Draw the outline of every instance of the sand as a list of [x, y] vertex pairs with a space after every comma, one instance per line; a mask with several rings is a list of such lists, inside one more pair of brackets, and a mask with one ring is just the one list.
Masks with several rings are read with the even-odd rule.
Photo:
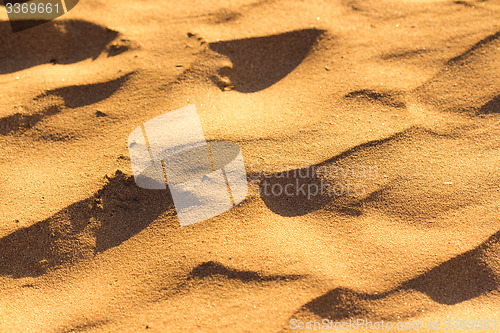
[[[442, 332], [447, 319], [460, 319], [489, 320], [494, 327], [474, 331], [500, 332], [500, 2], [495, 0], [448, 0], [228, 1], [88, 1], [82, 1], [69, 13], [49, 23], [12, 34], [5, 11], [0, 7], [0, 292], [0, 332], [284, 332], [314, 322], [340, 323], [352, 321], [423, 323], [423, 328], [409, 327], [396, 331]], [[140, 189], [134, 182], [127, 143], [129, 132], [151, 118], [191, 104], [196, 105], [207, 140], [233, 142], [241, 147], [251, 188], [247, 198], [234, 209], [203, 222], [181, 228], [169, 191]], [[351, 192], [288, 196], [262, 193], [265, 185], [294, 183], [351, 187]], [[357, 332], [373, 331], [368, 327], [358, 327]], [[438, 321], [438, 331], [428, 326]]]

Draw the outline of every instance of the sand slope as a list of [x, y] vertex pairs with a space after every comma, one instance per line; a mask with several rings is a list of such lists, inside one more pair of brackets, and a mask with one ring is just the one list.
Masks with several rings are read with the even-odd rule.
[[[498, 319], [500, 304], [500, 160], [499, 92], [500, 88], [500, 2], [492, 0], [438, 1], [427, 0], [257, 1], [238, 0], [229, 2], [201, 1], [178, 2], [86, 1], [55, 21], [12, 35], [5, 12], [0, 10], [0, 258], [0, 331], [5, 332], [110, 332], [123, 331], [278, 332], [291, 330], [290, 320], [312, 321], [366, 318], [375, 321], [432, 321], [453, 318]], [[144, 190], [134, 184], [127, 146], [128, 134], [143, 122], [165, 112], [195, 103], [207, 139], [236, 142], [242, 149], [251, 189], [248, 197], [235, 209], [203, 222], [181, 229], [169, 191]], [[352, 193], [323, 193], [312, 196], [261, 194], [266, 185], [297, 183], [301, 185], [354, 186], [362, 190]]]

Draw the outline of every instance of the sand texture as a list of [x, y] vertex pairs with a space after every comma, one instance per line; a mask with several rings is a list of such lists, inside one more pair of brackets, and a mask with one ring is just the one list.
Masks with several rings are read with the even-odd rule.
[[[456, 319], [496, 320], [497, 329], [464, 330], [470, 332], [500, 332], [500, 0], [351, 0], [117, 1], [83, 0], [72, 10], [54, 21], [14, 34], [0, 5], [0, 332], [293, 332], [290, 322], [343, 322], [362, 318], [376, 322], [424, 322], [423, 332], [440, 332], [427, 327], [429, 321]], [[206, 140], [236, 143], [242, 149], [249, 185], [249, 195], [237, 207], [205, 221], [181, 228], [170, 191], [141, 189], [134, 181], [127, 142], [128, 134], [147, 120], [190, 104], [196, 105]], [[295, 184], [354, 187], [354, 193], [324, 193], [312, 196], [263, 193], [265, 185], [280, 187]]]

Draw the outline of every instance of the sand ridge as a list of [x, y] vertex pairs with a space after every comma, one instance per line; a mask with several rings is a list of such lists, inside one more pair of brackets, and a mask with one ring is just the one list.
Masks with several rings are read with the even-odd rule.
[[[0, 196], [0, 331], [13, 332], [28, 330], [44, 332], [97, 331], [213, 332], [288, 331], [290, 320], [312, 321], [366, 318], [374, 321], [431, 320], [458, 317], [497, 318], [499, 306], [499, 149], [500, 123], [498, 119], [500, 4], [496, 1], [368, 0], [318, 1], [242, 0], [228, 2], [202, 1], [180, 2], [83, 1], [65, 16], [46, 24], [12, 35], [5, 14], [0, 13]], [[151, 118], [192, 103], [197, 107], [207, 140], [234, 142], [241, 146], [251, 186], [249, 196], [233, 210], [189, 227], [180, 228], [169, 191], [144, 190], [134, 184], [126, 142], [130, 131]], [[357, 186], [358, 192], [284, 195], [261, 193], [268, 184], [283, 186], [290, 183], [312, 187]], [[374, 168], [369, 175], [353, 172], [355, 167]]]

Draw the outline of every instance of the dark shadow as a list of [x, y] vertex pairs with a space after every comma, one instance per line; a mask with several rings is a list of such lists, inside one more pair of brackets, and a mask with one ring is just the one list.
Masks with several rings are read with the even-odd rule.
[[[425, 294], [438, 303], [448, 305], [457, 304], [481, 296], [500, 288], [500, 282], [487, 263], [488, 258], [485, 254], [487, 250], [496, 246], [500, 241], [500, 230], [489, 238], [479, 246], [455, 257], [389, 291], [374, 294], [360, 293], [347, 288], [336, 288], [318, 297], [307, 303], [295, 314], [306, 311], [321, 317], [336, 321], [356, 317], [376, 318], [380, 319], [385, 316], [376, 313], [377, 309], [377, 303], [391, 297], [391, 303], [398, 300], [403, 304], [410, 303], [408, 291], [418, 291]], [[418, 306], [414, 309], [409, 309], [401, 305], [401, 313], [397, 314], [399, 318], [409, 317], [414, 313], [421, 313]], [[490, 253], [490, 256], [499, 254]]]
[[[375, 149], [389, 142], [402, 139], [414, 132], [423, 130], [418, 128], [410, 128], [382, 139], [369, 141], [349, 149], [325, 161], [307, 168], [287, 170], [260, 176], [259, 193], [266, 206], [275, 213], [287, 217], [304, 215], [324, 208], [344, 215], [357, 216], [362, 215], [362, 207], [364, 203], [380, 200], [380, 192], [375, 192], [367, 196], [360, 197], [358, 188], [359, 184], [354, 182], [350, 183], [346, 177], [328, 178], [324, 177], [325, 172], [331, 174], [336, 167], [343, 168], [339, 163], [343, 159], [359, 152], [371, 149]], [[250, 175], [249, 179], [256, 179], [256, 175]]]
[[113, 57], [123, 53], [130, 50], [131, 48], [131, 46], [124, 43], [115, 43], [108, 46], [108, 57]]
[[0, 239], [0, 275], [7, 275], [17, 278], [31, 276], [35, 277], [44, 274], [48, 269], [63, 264], [90, 257], [119, 245], [145, 228], [160, 215], [166, 211], [174, 208], [169, 191], [144, 190], [136, 186], [132, 178], [118, 171], [105, 186], [94, 196], [71, 205], [46, 220], [37, 223], [29, 227], [18, 230]]
[[329, 206], [325, 207], [326, 210], [333, 211], [338, 214], [340, 214], [351, 217], [358, 217], [362, 215], [367, 204], [375, 202], [380, 202], [384, 200], [383, 195], [391, 186], [384, 186], [380, 189], [372, 192], [367, 195], [365, 195], [361, 198], [357, 198], [352, 196], [345, 196], [339, 197], [336, 201], [331, 203]]
[[315, 314], [323, 318], [336, 321], [348, 318], [369, 316], [368, 315], [370, 311], [367, 303], [379, 300], [384, 298], [389, 294], [385, 293], [381, 293], [376, 295], [372, 295], [364, 293], [358, 293], [346, 288], [336, 288], [319, 297], [318, 297], [304, 305], [302, 309]]
[[192, 270], [188, 279], [196, 278], [201, 279], [213, 277], [222, 277], [233, 280], [238, 280], [242, 282], [260, 282], [283, 281], [297, 280], [302, 276], [298, 275], [272, 275], [266, 276], [254, 271], [238, 270], [227, 267], [220, 263], [211, 261], [207, 261], [199, 265]]
[[261, 180], [259, 187], [259, 192], [262, 200], [271, 211], [282, 216], [301, 216], [317, 210], [324, 206], [328, 201], [327, 193], [328, 189], [321, 179], [317, 177], [314, 167], [299, 169], [294, 169], [267, 175]]
[[[63, 87], [48, 91], [34, 98], [35, 103], [36, 102], [45, 98], [55, 97], [62, 98], [64, 102], [63, 107], [72, 108], [76, 108], [97, 103], [108, 98], [118, 91], [125, 83], [133, 73], [129, 73], [116, 79], [109, 81], [94, 84]], [[53, 105], [40, 112], [32, 114], [24, 114], [18, 113], [6, 117], [0, 118], [0, 135], [5, 135], [13, 133], [22, 133], [28, 129], [33, 127], [38, 123], [46, 118], [61, 112], [61, 105]], [[96, 115], [101, 117], [105, 114], [97, 110]]]
[[[68, 64], [75, 63], [90, 58], [95, 59], [106, 49], [108, 44], [118, 36], [118, 32], [102, 27], [90, 22], [79, 20], [68, 20], [66, 21], [53, 21], [39, 27], [16, 33], [12, 33], [8, 22], [0, 22], [0, 74], [6, 74], [47, 63]], [[32, 21], [22, 21], [27, 25]]]
[[119, 172], [114, 178], [110, 179], [110, 183], [96, 195], [102, 206], [98, 211], [100, 217], [105, 221], [95, 233], [96, 237], [96, 252], [102, 252], [108, 249], [119, 245], [123, 242], [141, 231], [159, 216], [168, 210], [173, 210], [171, 214], [175, 214], [175, 210], [172, 198], [168, 189], [164, 190], [149, 190], [138, 187], [135, 183], [132, 176], [126, 176]]
[[380, 58], [383, 60], [405, 60], [425, 54], [431, 52], [431, 50], [424, 48], [420, 49], [402, 50], [401, 50], [390, 52], [389, 52], [382, 54]]
[[447, 61], [446, 65], [459, 64], [464, 64], [468, 58], [478, 50], [489, 45], [490, 44], [494, 42], [499, 38], [500, 38], [500, 31], [497, 31], [497, 32], [488, 36], [476, 43], [470, 48], [464, 52], [455, 57], [452, 58]]
[[48, 91], [45, 93], [36, 97], [34, 101], [49, 96], [54, 96], [63, 98], [65, 106], [69, 108], [76, 108], [97, 103], [108, 98], [118, 91], [128, 80], [133, 73], [133, 72], [124, 75], [116, 79], [108, 81], [85, 85], [76, 85], [59, 88]]
[[216, 12], [209, 14], [206, 20], [207, 23], [212, 24], [222, 24], [235, 21], [239, 19], [243, 15], [239, 12], [233, 11], [226, 9], [221, 9]]
[[310, 29], [305, 30], [294, 31], [276, 35], [210, 43], [210, 49], [228, 57], [232, 61], [233, 68], [222, 68], [220, 72], [221, 76], [228, 76], [235, 90], [244, 93], [251, 93], [259, 91], [269, 87], [282, 79], [296, 68], [306, 57], [310, 52], [318, 37], [324, 33], [324, 30]]
[[492, 291], [498, 289], [500, 281], [497, 281], [495, 274], [487, 264], [483, 261], [483, 254], [491, 243], [498, 243], [500, 240], [500, 232], [497, 232], [481, 245], [473, 250], [468, 251], [449, 260], [436, 267], [424, 274], [403, 284], [401, 288], [417, 290], [426, 294], [435, 301], [442, 304], [453, 305], [482, 295]]
[[478, 114], [487, 114], [500, 113], [500, 95], [498, 95], [485, 104], [478, 110]]
[[105, 325], [110, 323], [110, 320], [89, 320], [89, 321], [82, 324], [79, 324], [74, 326], [68, 325], [67, 327], [61, 328], [59, 332], [64, 333], [88, 332], [93, 330], [97, 330], [101, 328]]
[[0, 118], [0, 135], [5, 135], [12, 134], [21, 133], [35, 126], [39, 122], [48, 117], [57, 114], [61, 111], [59, 105], [54, 105], [48, 108], [47, 108], [40, 112], [29, 115], [18, 113], [6, 117]]
[[347, 99], [358, 99], [365, 100], [369, 102], [374, 102], [382, 104], [391, 107], [398, 108], [402, 108], [407, 107], [404, 100], [399, 92], [387, 91], [377, 91], [366, 89], [355, 91], [346, 94], [345, 97]]
[[474, 5], [465, 1], [461, 0], [456, 0], [452, 2], [456, 3], [454, 4], [462, 5], [468, 7], [474, 8]]

